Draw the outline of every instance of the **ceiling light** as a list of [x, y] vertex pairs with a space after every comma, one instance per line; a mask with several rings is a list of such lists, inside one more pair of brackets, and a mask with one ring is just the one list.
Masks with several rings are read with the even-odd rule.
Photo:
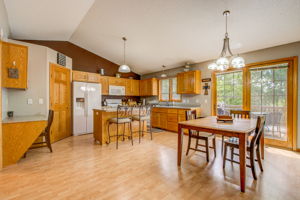
[[131, 71], [129, 66], [127, 65], [126, 64], [126, 43], [127, 39], [124, 37], [122, 38], [124, 42], [124, 50], [123, 54], [124, 52], [123, 64], [119, 67], [118, 72], [125, 73], [129, 73]]
[[[227, 17], [229, 16], [230, 12], [229, 10], [222, 12], [226, 19], [225, 23], [226, 25], [226, 30], [225, 37], [223, 43], [223, 48], [220, 56], [215, 63], [213, 63], [209, 64], [208, 69], [215, 70], [219, 70], [223, 71], [228, 69], [231, 65], [234, 68], [241, 68], [245, 66], [245, 61], [242, 57], [238, 56], [234, 57], [232, 53], [230, 47], [229, 43], [229, 39], [227, 29]], [[229, 55], [227, 57], [227, 51]], [[233, 56], [234, 58], [232, 59]], [[231, 59], [231, 63], [230, 61]]]
[[163, 72], [160, 77], [162, 78], [166, 78], [167, 77], [167, 73], [166, 75], [165, 70], [166, 66], [163, 65], [162, 68], [163, 66]]

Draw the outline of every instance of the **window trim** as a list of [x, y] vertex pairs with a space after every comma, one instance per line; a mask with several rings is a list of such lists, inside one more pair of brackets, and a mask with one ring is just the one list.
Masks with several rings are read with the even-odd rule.
[[[173, 78], [178, 78], [175, 76], [171, 77], [168, 77], [159, 79], [159, 101], [162, 102], [182, 102], [182, 96], [183, 95], [179, 94], [180, 95], [180, 99], [179, 100], [177, 99], [173, 99]], [[167, 78], [169, 81], [169, 100], [162, 100], [162, 88], [161, 83], [162, 85], [162, 80], [166, 80]]]

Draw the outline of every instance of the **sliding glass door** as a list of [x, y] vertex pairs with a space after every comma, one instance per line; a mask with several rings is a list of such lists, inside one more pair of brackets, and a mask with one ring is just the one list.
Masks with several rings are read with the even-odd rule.
[[217, 89], [217, 114], [220, 115], [227, 115], [231, 112], [229, 111], [235, 109], [241, 110], [243, 106], [243, 78], [242, 71], [233, 71], [235, 72], [221, 73], [216, 75]]
[[265, 133], [265, 137], [267, 138], [285, 141], [287, 141], [287, 97], [288, 85], [287, 81], [288, 69], [288, 63], [284, 63], [282, 64], [274, 65], [270, 65], [263, 67], [258, 67], [250, 70], [251, 82], [251, 109], [252, 117], [256, 117], [258, 115], [264, 115], [266, 118]]
[[274, 145], [283, 147], [296, 148], [297, 120], [297, 106], [298, 74], [297, 57], [290, 57], [292, 58], [287, 58], [252, 64], [250, 64], [241, 70], [230, 70], [223, 72], [215, 72], [212, 76], [212, 115], [228, 115], [231, 110], [247, 110], [251, 111], [251, 117], [255, 118], [259, 115], [265, 116], [266, 120], [266, 124], [264, 134], [266, 144]]

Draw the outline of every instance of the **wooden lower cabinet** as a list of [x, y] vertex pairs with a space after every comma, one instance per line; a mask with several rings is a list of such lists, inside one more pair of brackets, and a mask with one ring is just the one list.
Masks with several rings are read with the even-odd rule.
[[[156, 108], [158, 107], [154, 108], [153, 107], [151, 119], [152, 121], [152, 126], [158, 128], [164, 129], [170, 131], [177, 132], [178, 130], [178, 122], [185, 121], [186, 117], [185, 116], [185, 112], [191, 109], [187, 109], [167, 108]], [[200, 108], [196, 108], [197, 110], [197, 115], [201, 114], [200, 113]]]

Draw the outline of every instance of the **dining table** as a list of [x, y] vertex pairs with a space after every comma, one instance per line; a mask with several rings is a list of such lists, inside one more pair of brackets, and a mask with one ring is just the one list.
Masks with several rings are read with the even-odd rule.
[[[186, 129], [210, 133], [222, 135], [229, 137], [234, 137], [239, 138], [239, 145], [240, 179], [240, 188], [241, 192], [245, 192], [246, 176], [246, 168], [247, 144], [248, 136], [255, 130], [256, 126], [257, 119], [249, 118], [251, 119], [234, 118], [232, 122], [218, 122], [216, 116], [210, 116], [202, 118], [187, 121], [183, 121], [178, 123], [178, 145], [177, 160], [177, 164], [180, 168], [182, 157], [182, 150], [183, 136], [184, 134], [183, 129]], [[262, 152], [264, 148], [263, 142], [261, 148]], [[263, 141], [263, 136], [262, 139]]]

